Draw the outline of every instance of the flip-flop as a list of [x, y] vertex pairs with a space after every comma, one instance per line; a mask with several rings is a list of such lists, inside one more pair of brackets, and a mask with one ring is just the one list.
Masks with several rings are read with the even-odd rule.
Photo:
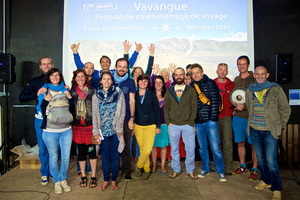
[[173, 172], [173, 173], [169, 175], [170, 180], [171, 179], [174, 179], [180, 175], [182, 173]]
[[167, 174], [168, 171], [167, 170], [163, 170], [162, 169], [161, 174]]
[[101, 185], [99, 189], [101, 191], [103, 191], [107, 189], [108, 185], [104, 186], [105, 185]]
[[116, 185], [117, 186], [112, 185], [111, 186], [112, 191], [116, 191], [120, 188]]

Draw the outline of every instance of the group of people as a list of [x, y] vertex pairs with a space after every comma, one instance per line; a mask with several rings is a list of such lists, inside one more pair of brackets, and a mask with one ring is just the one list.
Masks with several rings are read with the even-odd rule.
[[[153, 65], [154, 61], [155, 45], [151, 44], [149, 48], [150, 54], [146, 74], [141, 67], [133, 66], [143, 45], [136, 43], [136, 49], [129, 60], [128, 52], [131, 46], [128, 41], [124, 41], [124, 58], [120, 58], [116, 61], [115, 69], [110, 69], [111, 61], [109, 57], [103, 55], [100, 60], [101, 71], [94, 70], [94, 64], [90, 62], [83, 64], [78, 52], [79, 44], [71, 45], [77, 69], [73, 74], [71, 90], [65, 83], [61, 72], [54, 66], [52, 58], [46, 55], [40, 59], [39, 64], [42, 75], [31, 80], [19, 96], [20, 101], [25, 101], [37, 99], [35, 122], [41, 167], [40, 171], [42, 175], [41, 184], [46, 186], [51, 176], [55, 185], [55, 194], [72, 191], [66, 180], [72, 141], [76, 144], [78, 161], [81, 174], [80, 187], [97, 187], [96, 171], [99, 148], [102, 155], [103, 183], [99, 188], [100, 192], [106, 190], [111, 179], [111, 190], [118, 191], [117, 178], [121, 156], [123, 177], [127, 181], [131, 180], [131, 163], [130, 142], [133, 134], [138, 144], [140, 154], [135, 167], [135, 175], [145, 180], [149, 178], [150, 174], [156, 173], [157, 165], [157, 148], [161, 148], [161, 174], [166, 174], [167, 147], [170, 146], [172, 172], [169, 174], [169, 178], [174, 179], [181, 174], [180, 155], [179, 151], [181, 139], [184, 144], [186, 172], [191, 179], [206, 177], [211, 172], [208, 144], [212, 152], [215, 168], [221, 182], [227, 182], [226, 175], [237, 175], [245, 173], [247, 169], [245, 161], [245, 142], [251, 143], [253, 166], [250, 172], [249, 180], [256, 180], [258, 175], [257, 163], [260, 169], [261, 181], [254, 187], [259, 190], [270, 188], [273, 192], [273, 199], [281, 199], [282, 188], [277, 161], [277, 140], [290, 115], [290, 108], [285, 95], [280, 86], [267, 80], [269, 75], [266, 68], [262, 66], [257, 67], [254, 73], [248, 70], [250, 63], [248, 56], [240, 56], [237, 60], [237, 66], [240, 73], [233, 82], [227, 77], [229, 66], [225, 63], [220, 63], [217, 68], [217, 78], [213, 80], [206, 75], [201, 65], [196, 63], [188, 65], [185, 69], [171, 63], [169, 68], [160, 69], [158, 65]], [[230, 92], [236, 87], [246, 88], [246, 104], [235, 103], [235, 107], [231, 103], [229, 98]], [[201, 171], [198, 175], [194, 175], [196, 137], [199, 144], [202, 163]], [[233, 134], [238, 147], [240, 167], [232, 172], [233, 152]], [[91, 170], [90, 181], [88, 185], [86, 170], [87, 156], [88, 154]], [[61, 158], [60, 170], [58, 164], [59, 151]], [[152, 170], [150, 163], [150, 154], [152, 158]]]

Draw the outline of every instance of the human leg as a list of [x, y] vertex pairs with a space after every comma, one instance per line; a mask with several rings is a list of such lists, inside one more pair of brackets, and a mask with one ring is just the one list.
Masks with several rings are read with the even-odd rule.
[[112, 177], [112, 181], [116, 181], [118, 174], [120, 160], [119, 162], [119, 154], [118, 150], [119, 142], [118, 136], [115, 134], [109, 137], [111, 137], [111, 151], [110, 149], [111, 155], [111, 169]]
[[72, 141], [72, 129], [68, 129], [70, 130], [65, 131], [60, 134], [59, 141], [61, 153], [61, 159], [60, 176], [60, 180], [62, 183], [63, 185], [63, 181], [67, 179], [67, 174], [69, 166], [70, 160], [70, 153]]
[[[148, 173], [150, 173], [150, 164], [149, 157], [152, 150], [156, 133], [155, 134], [156, 125], [140, 126], [135, 124], [136, 127], [135, 132], [139, 134], [136, 135], [140, 150], [140, 155], [139, 159], [137, 163], [137, 167], [140, 168], [144, 168], [144, 171]], [[140, 141], [141, 143], [143, 145], [140, 145]]]
[[174, 125], [174, 124], [170, 126], [169, 125], [168, 130], [169, 136], [171, 148], [171, 157], [172, 155], [171, 167], [175, 173], [181, 173], [180, 159], [179, 150], [179, 141], [181, 134], [181, 130], [180, 130], [178, 125]]
[[151, 154], [152, 162], [152, 168], [151, 173], [155, 173], [156, 172], [157, 164], [157, 147], [153, 147]]
[[53, 182], [56, 183], [60, 181], [60, 176], [58, 168], [58, 155], [59, 147], [58, 142], [59, 144], [59, 134], [57, 133], [51, 133], [43, 131], [42, 136], [44, 142], [47, 147], [48, 150], [49, 148], [49, 159], [50, 173], [52, 174], [53, 178]]
[[102, 161], [103, 177], [104, 181], [108, 183], [109, 179], [110, 171], [111, 166], [109, 165], [111, 164], [110, 159], [110, 137], [105, 137], [104, 135], [104, 141], [103, 139], [100, 145], [102, 156]]
[[195, 163], [195, 135], [194, 128], [188, 125], [184, 125], [181, 129], [182, 133], [182, 136], [185, 148], [186, 154], [186, 161], [185, 159], [186, 170], [187, 174], [194, 173]]
[[208, 121], [207, 123], [206, 121], [207, 133], [207, 134], [211, 150], [212, 150], [214, 160], [214, 164], [217, 172], [219, 175], [225, 173], [225, 169], [224, 165], [223, 156], [221, 150], [219, 146], [219, 141], [218, 126], [218, 122], [214, 121]]
[[[39, 148], [39, 157], [41, 164], [41, 166], [40, 171], [42, 176], [46, 176], [48, 177], [50, 173], [49, 164], [49, 155], [47, 147], [42, 138], [43, 130], [40, 128], [42, 124], [43, 119], [39, 119], [35, 118], [35, 122], [34, 122], [36, 133], [37, 141]], [[46, 184], [41, 183], [44, 185]]]
[[167, 173], [167, 171], [165, 167], [167, 154], [167, 147], [163, 147], [162, 149], [161, 147], [161, 165], [162, 169], [161, 173], [163, 174]]
[[128, 181], [132, 180], [131, 179], [131, 175], [130, 177], [131, 171], [130, 172], [131, 164], [130, 147], [130, 145], [131, 131], [128, 126], [128, 122], [124, 121], [123, 130], [123, 135], [125, 144], [123, 152], [121, 153], [122, 163], [122, 174], [124, 174], [124, 178]]
[[210, 171], [210, 166], [209, 157], [208, 146], [206, 124], [204, 123], [202, 124], [195, 124], [196, 131], [198, 143], [199, 143], [200, 149], [199, 149], [202, 162], [202, 167], [201, 167], [203, 171], [208, 172]]
[[232, 121], [230, 116], [220, 119], [219, 120], [219, 124], [221, 124], [222, 125], [218, 127], [221, 127], [222, 131], [222, 144], [223, 154], [225, 169], [229, 169], [230, 173], [231, 172], [233, 160], [233, 146], [232, 141], [233, 137], [232, 128]]

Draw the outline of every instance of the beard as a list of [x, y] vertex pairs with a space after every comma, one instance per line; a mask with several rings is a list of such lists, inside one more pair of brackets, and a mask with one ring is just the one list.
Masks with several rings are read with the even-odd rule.
[[175, 83], [178, 84], [183, 84], [184, 83], [184, 79], [180, 78], [176, 78], [178, 79], [175, 79]]
[[117, 73], [118, 77], [124, 77], [126, 74], [124, 71], [120, 72], [125, 74], [121, 75], [117, 70]]

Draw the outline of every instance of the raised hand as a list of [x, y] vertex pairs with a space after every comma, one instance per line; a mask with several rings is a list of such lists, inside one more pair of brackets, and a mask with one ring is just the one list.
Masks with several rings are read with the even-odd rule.
[[154, 75], [157, 75], [160, 69], [159, 66], [159, 64], [155, 64], [154, 66], [153, 64], [152, 70]]
[[150, 56], [154, 57], [154, 55], [156, 47], [154, 44], [150, 44], [149, 48]]
[[76, 53], [77, 55], [79, 47], [80, 43], [79, 43], [76, 45], [75, 43], [71, 45], [71, 49], [75, 55]]
[[129, 51], [132, 45], [130, 45], [128, 40], [126, 40], [123, 42], [124, 50], [124, 54], [128, 54]]
[[136, 43], [135, 41], [136, 49], [136, 50], [134, 51], [139, 52], [141, 51], [143, 47], [141, 43]]
[[170, 63], [169, 66], [169, 68], [168, 68], [173, 75], [174, 72], [177, 67], [178, 66], [174, 63]]

